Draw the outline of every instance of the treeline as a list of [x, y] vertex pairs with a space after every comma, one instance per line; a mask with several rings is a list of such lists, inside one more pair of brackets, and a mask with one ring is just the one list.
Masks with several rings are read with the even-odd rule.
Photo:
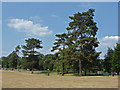
[[113, 48], [115, 49], [108, 48], [107, 53], [105, 56], [105, 59], [101, 62], [103, 62], [102, 66], [103, 64], [103, 71], [106, 72], [111, 73], [112, 72], [116, 72], [118, 76], [120, 73], [119, 74], [120, 70], [120, 43], [119, 45], [117, 42], [116, 47]]
[[[56, 34], [56, 38], [53, 46], [51, 50], [51, 52], [55, 51], [56, 49], [56, 53], [54, 54], [50, 54], [44, 55], [37, 51], [37, 49], [41, 49], [43, 48], [41, 40], [33, 38], [29, 38], [25, 40], [26, 44], [24, 45], [18, 45], [15, 49], [10, 55], [6, 57], [2, 57], [2, 62], [3, 62], [2, 66], [8, 68], [17, 68], [19, 72], [19, 69], [31, 69], [32, 73], [33, 73], [34, 70], [48, 70], [52, 71], [61, 72], [62, 76], [66, 73], [70, 73], [70, 72], [74, 73], [78, 73], [78, 75], [82, 76], [82, 74], [86, 75], [88, 72], [91, 73], [95, 73], [98, 71], [112, 72], [116, 72], [119, 74], [120, 70], [119, 66], [120, 64], [120, 60], [118, 55], [120, 55], [119, 50], [117, 48], [119, 48], [119, 44], [117, 44], [117, 46], [114, 50], [110, 51], [113, 52], [109, 55], [108, 56], [108, 52], [104, 60], [99, 59], [99, 56], [101, 52], [97, 52], [96, 53], [95, 48], [98, 47], [99, 42], [97, 39], [96, 34], [98, 30], [97, 26], [96, 25], [97, 23], [93, 20], [95, 10], [93, 9], [89, 9], [88, 11], [80, 13], [81, 12], [76, 13], [72, 16], [70, 16], [68, 17], [72, 20], [71, 21], [68, 25], [69, 25], [66, 29], [66, 33], [58, 34]], [[22, 53], [22, 55], [20, 58], [20, 54]], [[109, 69], [108, 66], [105, 65], [109, 65]]]
[[[107, 54], [105, 55], [105, 59], [98, 59], [97, 58], [96, 63], [93, 64], [92, 67], [88, 68], [86, 68], [86, 73], [94, 72], [95, 74], [98, 71], [103, 71], [108, 73], [117, 72], [118, 75], [120, 71], [120, 44], [117, 44], [115, 48], [114, 46], [114, 49], [108, 48]], [[34, 66], [33, 70], [38, 70], [42, 71], [50, 69], [48, 70], [53, 71], [59, 72], [58, 73], [62, 71], [62, 64], [60, 59], [61, 58], [54, 55], [56, 54], [48, 54], [46, 55], [40, 54], [37, 55], [36, 63], [34, 63], [33, 68]], [[17, 62], [19, 58], [19, 69], [32, 69], [26, 61], [24, 57], [18, 57], [18, 56], [15, 52], [14, 50], [11, 54], [6, 57], [4, 57], [0, 58], [2, 62], [2, 67], [7, 68], [7, 69], [10, 68], [17, 69]], [[75, 61], [67, 62], [66, 60], [65, 65], [65, 72], [63, 73], [77, 73], [79, 72], [78, 61], [74, 60]], [[86, 64], [82, 65], [83, 68], [85, 68], [87, 64], [87, 61]], [[83, 73], [85, 76], [85, 71], [83, 70], [84, 73]], [[92, 68], [91, 70], [89, 69]]]

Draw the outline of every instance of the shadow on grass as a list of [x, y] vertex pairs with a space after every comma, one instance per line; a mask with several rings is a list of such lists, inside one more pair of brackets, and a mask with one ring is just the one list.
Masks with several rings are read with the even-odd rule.
[[49, 72], [45, 71], [36, 71], [38, 72], [34, 72], [34, 74], [47, 74]]
[[[87, 75], [83, 74], [81, 75], [84, 76], [111, 76], [109, 75], [97, 74], [85, 74]], [[73, 76], [79, 76], [79, 74], [77, 73], [73, 73]]]

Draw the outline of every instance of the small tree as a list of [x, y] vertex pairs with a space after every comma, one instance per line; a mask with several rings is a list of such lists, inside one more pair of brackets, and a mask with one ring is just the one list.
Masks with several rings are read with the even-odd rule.
[[28, 62], [25, 63], [28, 64], [28, 67], [29, 65], [32, 70], [32, 75], [33, 73], [33, 68], [36, 63], [40, 64], [39, 63], [39, 61], [37, 56], [38, 52], [37, 53], [36, 49], [44, 48], [41, 46], [41, 42], [43, 42], [38, 39], [31, 38], [24, 40], [26, 41], [26, 45], [24, 45], [22, 46], [23, 50], [22, 49], [23, 54], [27, 59]]

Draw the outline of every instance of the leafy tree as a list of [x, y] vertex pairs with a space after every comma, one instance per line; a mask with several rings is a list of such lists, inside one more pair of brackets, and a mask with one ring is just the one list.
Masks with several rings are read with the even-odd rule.
[[120, 44], [118, 42], [115, 48], [114, 48], [112, 60], [112, 70], [113, 72], [117, 72], [118, 76], [119, 75], [120, 69]]
[[109, 48], [108, 47], [107, 54], [106, 53], [105, 58], [103, 62], [103, 67], [105, 71], [106, 72], [110, 73], [112, 68], [112, 66], [111, 61], [112, 63], [113, 50]]
[[[39, 62], [38, 55], [39, 53], [35, 50], [38, 49], [43, 48], [41, 45], [42, 40], [41, 42], [39, 39], [29, 38], [25, 40], [26, 43], [27, 44], [22, 46], [23, 50], [22, 50], [24, 57], [25, 55], [27, 62], [26, 60], [27, 67], [28, 65], [31, 70], [32, 68], [32, 75], [33, 73], [33, 68], [39, 66]], [[37, 64], [38, 64], [38, 65], [37, 66]]]
[[[94, 22], [93, 18], [95, 10], [94, 9], [90, 9], [87, 11], [82, 13], [78, 13], [80, 12], [74, 14], [73, 16], [69, 16], [69, 17], [72, 21], [69, 23], [69, 27], [66, 28], [69, 34], [69, 37], [74, 37], [74, 43], [76, 48], [76, 52], [80, 53], [76, 55], [77, 59], [79, 59], [79, 75], [82, 76], [82, 62], [88, 63], [88, 62], [92, 64], [93, 60], [97, 59], [100, 53], [96, 53], [95, 50], [96, 47], [98, 47], [99, 42], [98, 42], [96, 37], [95, 36], [97, 32], [98, 29], [96, 25], [96, 22]], [[89, 63], [88, 65], [90, 65]]]

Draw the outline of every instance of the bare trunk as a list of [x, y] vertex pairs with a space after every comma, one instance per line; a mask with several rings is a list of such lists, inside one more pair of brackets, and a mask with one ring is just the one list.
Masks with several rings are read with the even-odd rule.
[[64, 63], [62, 63], [62, 76], [64, 76]]
[[119, 75], [119, 72], [117, 72], [117, 75]]
[[[31, 74], [35, 73], [33, 71], [33, 67], [32, 65], [32, 70]], [[33, 48], [33, 57], [34, 55], [34, 46]], [[33, 59], [33, 58], [32, 57], [32, 59]]]
[[62, 76], [64, 76], [64, 53], [65, 45], [63, 45], [63, 58], [62, 69]]
[[33, 73], [33, 68], [31, 73], [32, 75]]
[[88, 72], [84, 71], [85, 72], [85, 76], [88, 74], [86, 73]]
[[82, 72], [81, 65], [81, 60], [79, 60], [79, 76], [82, 76]]
[[17, 71], [19, 71], [19, 59], [17, 59]]
[[[79, 63], [79, 76], [82, 76], [82, 67], [81, 64], [82, 66], [81, 62], [81, 58], [80, 56]], [[80, 43], [80, 55], [82, 51], [82, 43]]]

